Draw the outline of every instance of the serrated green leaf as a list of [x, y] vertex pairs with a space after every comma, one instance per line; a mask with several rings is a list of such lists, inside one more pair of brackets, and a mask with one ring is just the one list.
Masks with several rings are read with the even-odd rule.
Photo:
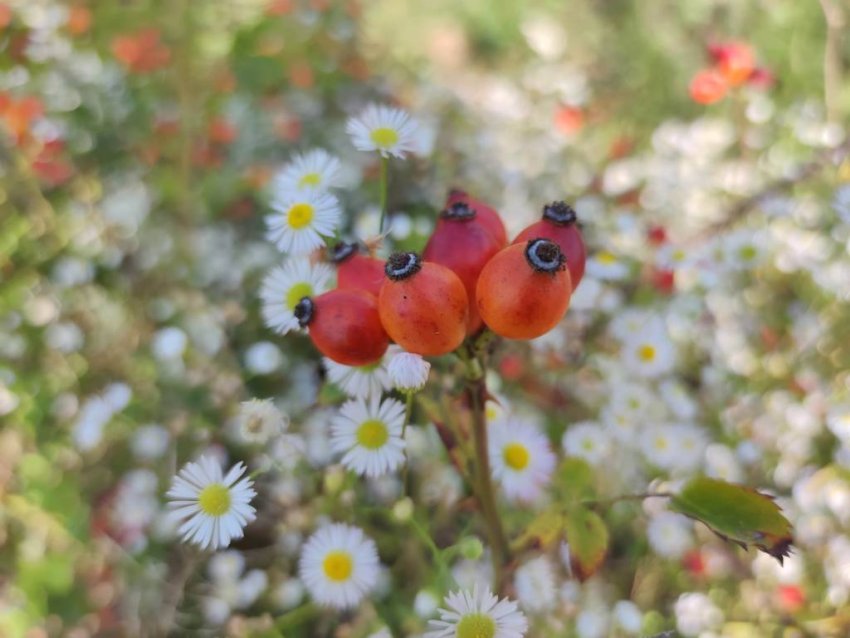
[[588, 508], [581, 506], [577, 506], [570, 509], [565, 517], [565, 525], [566, 539], [569, 545], [570, 560], [574, 575], [583, 582], [599, 570], [607, 553], [609, 542], [609, 536], [607, 528], [600, 516]]
[[688, 482], [677, 496], [672, 497], [670, 509], [702, 522], [723, 539], [733, 541], [745, 548], [752, 545], [776, 558], [782, 564], [784, 557], [789, 554], [792, 542], [791, 525], [772, 498], [751, 488], [706, 477], [697, 477]]

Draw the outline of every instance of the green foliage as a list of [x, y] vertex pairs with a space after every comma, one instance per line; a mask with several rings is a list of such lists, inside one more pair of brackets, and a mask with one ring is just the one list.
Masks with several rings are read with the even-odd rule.
[[705, 524], [720, 537], [737, 543], [745, 548], [752, 545], [776, 558], [780, 563], [789, 555], [792, 541], [791, 526], [772, 497], [747, 487], [705, 477], [697, 477], [689, 481], [678, 494], [672, 498], [671, 509]]

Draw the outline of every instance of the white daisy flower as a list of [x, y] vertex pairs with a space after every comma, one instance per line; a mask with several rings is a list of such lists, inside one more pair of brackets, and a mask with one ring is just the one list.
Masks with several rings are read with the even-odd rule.
[[405, 444], [401, 436], [405, 417], [405, 406], [399, 401], [392, 399], [381, 400], [380, 396], [374, 395], [367, 401], [362, 398], [350, 400], [341, 407], [339, 415], [332, 420], [330, 447], [337, 453], [343, 453], [342, 464], [347, 468], [362, 476], [376, 477], [393, 471], [403, 464]]
[[643, 310], [635, 308], [626, 308], [614, 316], [608, 325], [608, 329], [613, 336], [620, 341], [625, 341], [633, 335], [639, 333], [646, 325], [651, 320], [655, 320], [656, 316]]
[[591, 276], [604, 281], [617, 281], [625, 279], [629, 274], [629, 266], [621, 259], [611, 252], [603, 250], [596, 253], [586, 261], [586, 272]]
[[311, 264], [307, 258], [295, 258], [286, 261], [282, 266], [276, 267], [267, 274], [262, 283], [260, 293], [262, 304], [261, 310], [265, 324], [279, 334], [286, 334], [291, 331], [299, 329], [299, 324], [293, 312], [296, 305], [305, 296], [314, 297], [328, 290], [333, 271], [327, 264]]
[[633, 372], [646, 377], [653, 378], [661, 376], [671, 371], [675, 365], [676, 355], [675, 347], [663, 325], [654, 322], [624, 341], [621, 353], [626, 367]]
[[659, 393], [662, 399], [669, 409], [678, 417], [682, 419], [691, 419], [696, 417], [699, 408], [697, 402], [690, 395], [686, 387], [681, 383], [671, 379], [661, 383], [659, 387]]
[[313, 189], [319, 191], [324, 191], [337, 185], [336, 181], [340, 167], [340, 161], [334, 156], [321, 149], [313, 149], [302, 154], [295, 155], [291, 160], [274, 178], [273, 187], [276, 192], [283, 192], [301, 189]]
[[562, 440], [562, 446], [566, 455], [583, 459], [592, 465], [596, 465], [606, 457], [611, 446], [612, 436], [599, 424], [594, 422], [586, 421], [571, 425], [564, 434]]
[[384, 391], [389, 390], [392, 386], [388, 370], [388, 362], [393, 353], [399, 350], [392, 345], [379, 361], [363, 366], [349, 366], [337, 363], [327, 358], [322, 359], [330, 381], [336, 385], [350, 397], [369, 397], [375, 395], [380, 396]]
[[531, 613], [538, 613], [553, 610], [557, 603], [558, 586], [554, 567], [549, 557], [544, 555], [531, 559], [517, 568], [514, 577], [514, 585], [519, 603], [525, 610]]
[[418, 149], [417, 136], [418, 123], [404, 110], [384, 105], [371, 104], [358, 117], [350, 118], [347, 123], [346, 130], [356, 148], [362, 151], [377, 151], [384, 157], [391, 155], [403, 159], [408, 152], [414, 152]]
[[655, 256], [655, 265], [660, 268], [667, 270], [676, 270], [685, 267], [694, 261], [694, 255], [690, 252], [685, 247], [671, 244], [667, 244], [659, 248]]
[[686, 551], [693, 546], [692, 523], [689, 519], [677, 513], [665, 511], [651, 517], [647, 525], [647, 538], [654, 552], [660, 556], [672, 559], [680, 559]]
[[548, 483], [555, 466], [556, 458], [550, 447], [547, 437], [532, 424], [516, 419], [510, 418], [489, 424], [489, 454], [493, 476], [501, 485], [507, 499], [511, 501], [534, 501]]
[[485, 403], [485, 418], [488, 423], [492, 423], [508, 417], [511, 413], [511, 407], [507, 400], [504, 396], [497, 394], [493, 394], [491, 398], [487, 399]]
[[766, 242], [763, 236], [755, 232], [743, 230], [727, 234], [722, 240], [722, 253], [723, 263], [734, 270], [742, 270], [756, 267], [763, 261], [766, 255]]
[[344, 609], [355, 607], [377, 585], [380, 567], [377, 549], [374, 542], [363, 534], [362, 529], [344, 524], [329, 524], [316, 531], [304, 545], [299, 564], [299, 576], [315, 601], [320, 605]]
[[708, 444], [708, 439], [703, 429], [694, 424], [659, 424], [650, 426], [646, 432], [641, 436], [640, 446], [648, 461], [657, 467], [670, 471], [691, 472], [695, 470], [702, 464], [703, 454]]
[[284, 432], [289, 424], [289, 417], [279, 410], [270, 399], [263, 400], [255, 398], [241, 403], [236, 419], [239, 433], [243, 440], [250, 443], [264, 444]]
[[431, 629], [424, 634], [423, 638], [523, 638], [528, 627], [527, 618], [518, 608], [517, 603], [506, 599], [500, 599], [487, 588], [480, 589], [476, 582], [471, 591], [462, 590], [448, 594], [445, 599], [445, 603], [449, 609], [439, 609], [440, 619], [428, 621]]
[[204, 456], [197, 463], [190, 462], [174, 477], [171, 488], [168, 492], [170, 515], [175, 521], [182, 522], [179, 531], [185, 541], [213, 550], [228, 546], [233, 538], [242, 538], [244, 527], [255, 519], [255, 509], [249, 505], [255, 494], [250, 477], [240, 479], [246, 469], [243, 463], [236, 464], [224, 475], [219, 464], [210, 457]]
[[387, 370], [392, 386], [402, 392], [416, 392], [422, 389], [427, 382], [431, 366], [421, 355], [404, 352], [399, 352], [391, 357]]
[[333, 195], [313, 189], [279, 190], [272, 199], [271, 205], [275, 213], [266, 217], [269, 240], [275, 243], [282, 252], [298, 255], [304, 255], [324, 245], [323, 237], [331, 237], [340, 223], [341, 211], [337, 199]]

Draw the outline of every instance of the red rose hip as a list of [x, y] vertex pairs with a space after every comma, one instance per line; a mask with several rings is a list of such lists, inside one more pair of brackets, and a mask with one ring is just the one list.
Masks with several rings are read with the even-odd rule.
[[[426, 245], [422, 255], [424, 260], [442, 265], [453, 271], [464, 285], [468, 298], [473, 300], [478, 277], [483, 267], [503, 246], [478, 219], [476, 210], [464, 204], [457, 204], [447, 208], [442, 212], [434, 232]], [[475, 306], [471, 303], [467, 325], [467, 334], [473, 334], [481, 327], [482, 322]]]
[[379, 318], [376, 297], [362, 290], [344, 290], [336, 289], [314, 297], [303, 297], [294, 309], [294, 314], [300, 325], [307, 328], [310, 339], [321, 354], [340, 364], [352, 366], [361, 366], [374, 363], [380, 359], [388, 348], [389, 340]]
[[331, 253], [331, 259], [337, 266], [337, 288], [342, 289], [362, 290], [372, 294], [377, 298], [384, 279], [384, 261], [361, 253], [358, 244], [342, 242], [335, 245]]

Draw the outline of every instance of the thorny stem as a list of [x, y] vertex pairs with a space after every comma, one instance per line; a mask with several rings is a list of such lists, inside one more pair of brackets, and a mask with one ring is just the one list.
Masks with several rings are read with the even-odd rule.
[[466, 364], [466, 379], [472, 417], [476, 476], [473, 481], [486, 526], [491, 548], [493, 565], [497, 592], [504, 586], [505, 566], [510, 558], [510, 551], [496, 503], [489, 460], [488, 436], [485, 412], [485, 403], [487, 394], [485, 376], [480, 354], [476, 352], [471, 358], [464, 352], [460, 355]]
[[384, 227], [387, 214], [388, 200], [388, 158], [383, 156], [380, 158], [380, 183], [379, 202], [381, 213], [378, 231], [379, 236], [384, 232]]

